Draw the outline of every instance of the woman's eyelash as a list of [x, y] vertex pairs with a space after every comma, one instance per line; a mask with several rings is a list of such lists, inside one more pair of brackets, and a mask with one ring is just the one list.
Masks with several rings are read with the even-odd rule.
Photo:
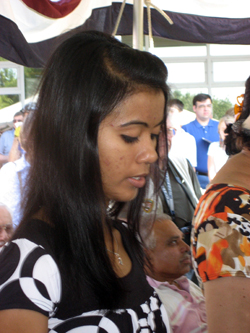
[[138, 137], [133, 137], [125, 135], [121, 135], [122, 139], [127, 143], [134, 143], [139, 141]]
[[151, 134], [151, 139], [153, 140], [154, 139], [158, 140], [159, 138], [159, 134]]
[[[126, 143], [134, 143], [139, 141], [139, 138], [138, 137], [134, 137], [125, 135], [121, 135], [121, 136]], [[159, 134], [151, 134], [151, 139], [154, 140], [158, 140], [159, 138]]]

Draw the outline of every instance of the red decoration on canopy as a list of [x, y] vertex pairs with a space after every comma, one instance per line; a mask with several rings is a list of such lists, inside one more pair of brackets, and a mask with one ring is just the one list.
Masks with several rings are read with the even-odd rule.
[[22, 0], [27, 6], [39, 13], [45, 16], [52, 18], [61, 18], [66, 16], [72, 12], [79, 4], [82, 0], [61, 0], [54, 2], [55, 1], [45, 0]]

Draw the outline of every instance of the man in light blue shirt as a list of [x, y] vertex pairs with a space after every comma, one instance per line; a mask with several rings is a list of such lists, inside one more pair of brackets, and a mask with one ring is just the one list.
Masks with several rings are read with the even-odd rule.
[[208, 148], [211, 142], [219, 141], [218, 125], [218, 121], [212, 120], [212, 99], [210, 95], [206, 94], [199, 94], [194, 97], [193, 102], [193, 110], [196, 114], [196, 119], [188, 124], [182, 126], [183, 129], [190, 134], [193, 135], [196, 141], [197, 151], [197, 166], [196, 170], [198, 179], [200, 183], [201, 188], [205, 189], [209, 182], [208, 175], [207, 163], [208, 155], [207, 157]]
[[16, 127], [16, 123], [21, 122], [23, 122], [23, 114], [20, 110], [20, 112], [18, 112], [14, 115], [13, 124], [14, 128], [3, 133], [0, 138], [0, 168], [1, 166], [1, 165], [8, 162], [8, 157], [13, 143], [14, 137], [14, 132]]

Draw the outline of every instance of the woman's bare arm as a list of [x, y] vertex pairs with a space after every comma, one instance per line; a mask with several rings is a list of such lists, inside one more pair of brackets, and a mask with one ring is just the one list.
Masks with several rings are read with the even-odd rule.
[[250, 322], [250, 279], [242, 277], [225, 277], [214, 280], [211, 280], [204, 283], [208, 325], [208, 333], [226, 333], [245, 332], [249, 332]]
[[48, 318], [41, 313], [29, 310], [17, 309], [13, 309], [9, 310], [4, 310], [0, 311], [0, 333], [48, 333]]

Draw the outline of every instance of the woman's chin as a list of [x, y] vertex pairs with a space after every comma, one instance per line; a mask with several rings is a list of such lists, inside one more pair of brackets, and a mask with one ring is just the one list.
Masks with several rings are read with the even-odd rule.
[[120, 193], [116, 195], [111, 199], [109, 200], [113, 200], [119, 202], [128, 202], [133, 200], [137, 197], [138, 193], [138, 189], [133, 189], [135, 190], [131, 191]]

